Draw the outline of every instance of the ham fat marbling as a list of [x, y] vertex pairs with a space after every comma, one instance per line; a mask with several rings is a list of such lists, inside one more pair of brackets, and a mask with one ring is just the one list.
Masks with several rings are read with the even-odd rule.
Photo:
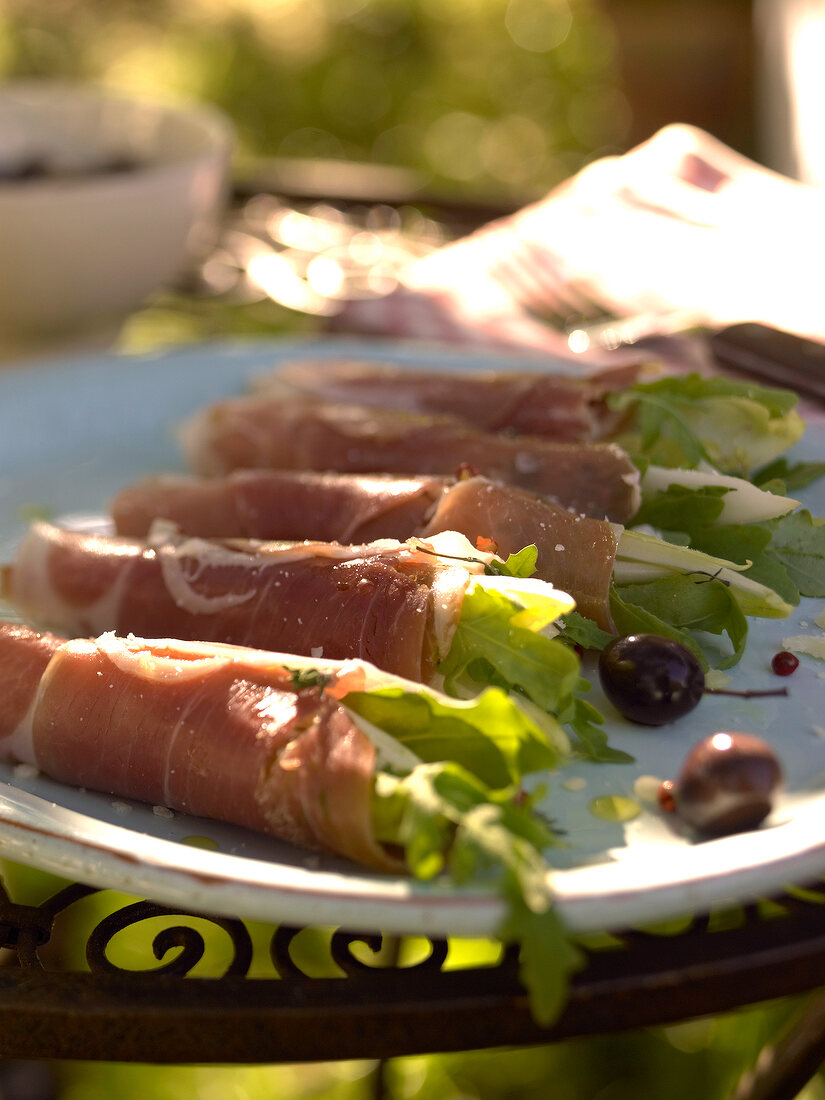
[[640, 502], [639, 473], [629, 458], [615, 443], [568, 443], [529, 436], [513, 436], [482, 431], [446, 416], [412, 414], [404, 411], [296, 401], [253, 394], [208, 405], [181, 428], [181, 443], [193, 471], [211, 477], [244, 468], [454, 476], [463, 466], [499, 482], [518, 486], [579, 513], [623, 524], [635, 514]]
[[109, 632], [221, 642], [332, 659], [360, 658], [413, 681], [427, 682], [450, 643], [471, 574], [463, 567], [443, 565], [432, 555], [390, 540], [358, 547], [324, 543], [277, 544], [240, 540], [217, 541], [183, 537], [165, 527], [143, 540], [84, 533], [37, 522], [19, 545], [16, 562], [2, 572], [2, 593], [32, 621], [75, 637]]
[[313, 539], [346, 543], [382, 537], [404, 540], [417, 536], [428, 537], [443, 531], [458, 531], [475, 546], [479, 539], [490, 540], [503, 558], [534, 542], [538, 550], [536, 576], [574, 597], [579, 611], [606, 629], [612, 628], [608, 607], [610, 586], [619, 533], [610, 522], [580, 516], [524, 490], [473, 477], [457, 481], [434, 477], [402, 477], [253, 470], [237, 471], [222, 478], [156, 477], [127, 487], [113, 500], [111, 508], [117, 531], [122, 535], [145, 537], [157, 519], [172, 521], [184, 533], [208, 538]]
[[59, 781], [246, 827], [307, 847], [333, 852], [375, 869], [400, 870], [402, 865], [374, 839], [369, 803], [377, 757], [372, 743], [338, 699], [348, 676], [356, 689], [365, 685], [365, 667], [342, 665], [326, 690], [295, 688], [289, 669], [291, 657], [225, 646], [104, 636], [96, 640], [66, 640], [16, 625], [0, 624], [0, 661], [7, 690], [0, 700], [0, 758], [10, 763], [27, 763]]

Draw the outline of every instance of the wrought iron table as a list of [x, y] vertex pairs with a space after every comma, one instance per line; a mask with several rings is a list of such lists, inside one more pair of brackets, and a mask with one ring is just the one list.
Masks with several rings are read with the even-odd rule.
[[[290, 951], [299, 929], [283, 926], [270, 930], [268, 950], [272, 976], [249, 976], [254, 948], [244, 922], [205, 915], [231, 937], [231, 958], [220, 977], [195, 977], [189, 973], [205, 953], [204, 938], [189, 918], [200, 917], [146, 901], [131, 902], [106, 914], [91, 930], [85, 942], [86, 969], [69, 969], [54, 960], [54, 941], [73, 906], [99, 892], [81, 884], [66, 885], [38, 906], [16, 904], [4, 891], [0, 896], [0, 927], [5, 963], [0, 970], [0, 1055], [7, 1059], [72, 1059], [167, 1063], [274, 1063], [372, 1058], [552, 1042], [673, 1022], [814, 989], [825, 982], [825, 882], [770, 902], [746, 907], [724, 917], [694, 919], [677, 932], [629, 931], [586, 949], [587, 967], [574, 978], [564, 1012], [551, 1028], [542, 1028], [532, 1020], [513, 951], [503, 951], [496, 964], [460, 969], [446, 968], [447, 942], [430, 940], [425, 960], [399, 966], [395, 941], [338, 929], [329, 935], [329, 960], [340, 977], [312, 977], [302, 971]], [[740, 1097], [791, 1098], [816, 1070], [825, 1053], [821, 1005], [816, 997], [795, 1032], [742, 1088]], [[106, 950], [117, 933], [152, 917], [173, 917], [151, 943], [159, 965], [149, 970], [127, 971], [111, 961]], [[359, 941], [375, 954], [377, 965], [353, 948]]]

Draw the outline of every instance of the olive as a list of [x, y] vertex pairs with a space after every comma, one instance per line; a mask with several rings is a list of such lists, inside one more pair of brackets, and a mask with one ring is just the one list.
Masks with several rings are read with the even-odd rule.
[[614, 639], [601, 651], [599, 659], [599, 674], [601, 685], [608, 699], [623, 716], [639, 724], [657, 726], [666, 724], [688, 713], [699, 703], [705, 690], [705, 677], [700, 663], [691, 651], [675, 640], [652, 634], [636, 634]]
[[670, 789], [676, 814], [693, 830], [710, 837], [755, 829], [771, 811], [773, 798], [782, 782], [782, 769], [772, 749], [760, 738], [744, 732], [718, 732], [695, 745], [685, 759], [680, 772]]

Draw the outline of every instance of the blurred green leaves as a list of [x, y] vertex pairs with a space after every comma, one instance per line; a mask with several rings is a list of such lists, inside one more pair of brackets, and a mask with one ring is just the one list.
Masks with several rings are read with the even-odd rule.
[[615, 151], [627, 136], [628, 109], [620, 91], [613, 31], [597, 0], [309, 0], [43, 0], [8, 0], [0, 12], [0, 75], [87, 78], [128, 91], [187, 96], [214, 102], [236, 121], [241, 155], [337, 157], [414, 167], [433, 182], [458, 189], [525, 195], [541, 193], [596, 154]]

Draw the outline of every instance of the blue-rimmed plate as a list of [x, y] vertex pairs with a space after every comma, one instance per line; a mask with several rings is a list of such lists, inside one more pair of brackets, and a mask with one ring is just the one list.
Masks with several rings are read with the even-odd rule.
[[[640, 924], [764, 896], [825, 873], [825, 665], [804, 657], [783, 698], [706, 697], [695, 711], [668, 730], [646, 729], [609, 717], [609, 740], [635, 757], [633, 765], [576, 764], [550, 777], [543, 808], [565, 831], [567, 846], [552, 855], [559, 910], [571, 929], [585, 931]], [[474, 936], [493, 934], [501, 916], [501, 902], [481, 887], [468, 889], [371, 874], [342, 861], [313, 854], [229, 827], [54, 783], [21, 767], [0, 766], [0, 855], [61, 875], [192, 909], [275, 922], [337, 925], [411, 934]], [[346, 355], [402, 362], [409, 366], [519, 367], [518, 360], [348, 340], [208, 344], [153, 356], [80, 359], [0, 372], [0, 552], [7, 559], [31, 515], [99, 514], [119, 487], [144, 474], [182, 467], [173, 432], [178, 421], [207, 402], [241, 391], [249, 378], [290, 358]], [[674, 776], [691, 744], [708, 734], [720, 730], [750, 730], [772, 743], [786, 770], [787, 786], [770, 820], [757, 831], [698, 844], [680, 837], [643, 793], [653, 791], [657, 779]], [[825, 607], [805, 600], [789, 620], [752, 621], [746, 656], [733, 673], [733, 686], [744, 689], [777, 686], [768, 664], [787, 634], [823, 634], [813, 621]], [[619, 796], [640, 811], [628, 822], [606, 820], [592, 809], [606, 796]], [[819, 457], [825, 452], [825, 430], [812, 426], [798, 449], [800, 456]], [[800, 494], [815, 514], [825, 514], [825, 485]]]

